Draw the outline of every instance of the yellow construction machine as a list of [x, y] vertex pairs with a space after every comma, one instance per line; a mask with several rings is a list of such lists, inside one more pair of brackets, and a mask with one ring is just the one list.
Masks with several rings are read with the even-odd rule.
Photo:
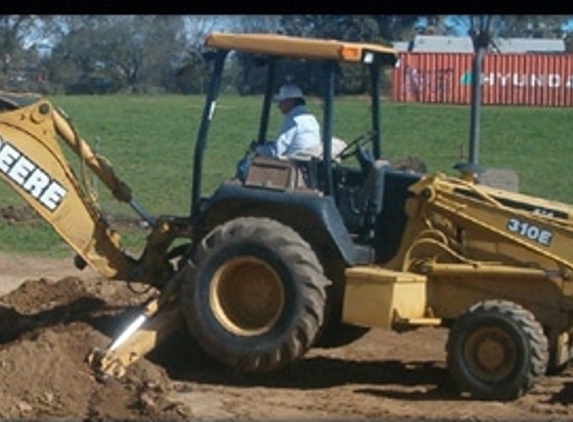
[[[109, 279], [147, 283], [159, 292], [112, 342], [89, 354], [89, 363], [98, 374], [117, 377], [182, 324], [207, 354], [232, 367], [251, 372], [276, 370], [302, 357], [311, 346], [336, 344], [336, 335], [346, 329], [357, 334], [372, 326], [404, 330], [427, 326], [448, 327], [447, 366], [459, 388], [477, 398], [511, 400], [528, 391], [548, 369], [559, 369], [570, 361], [573, 324], [573, 206], [486, 186], [470, 174], [460, 178], [401, 169], [381, 159], [380, 78], [385, 68], [397, 65], [398, 52], [382, 45], [265, 34], [211, 34], [205, 38], [205, 57], [212, 74], [195, 145], [190, 215], [179, 217], [149, 215], [133, 196], [127, 184], [117, 178], [110, 164], [94, 153], [60, 109], [39, 95], [0, 94], [0, 177], [21, 195], [59, 234], [77, 254], [75, 262], [80, 267], [89, 265]], [[323, 159], [302, 161], [253, 157], [247, 174], [241, 180], [230, 174], [210, 196], [202, 193], [202, 166], [211, 124], [216, 121], [217, 99], [226, 57], [234, 51], [256, 56], [256, 63], [268, 70], [257, 141], [265, 143], [273, 94], [280, 83], [274, 79], [276, 66], [284, 60], [320, 61], [324, 84], [322, 125]], [[119, 234], [112, 229], [65, 158], [62, 145], [76, 153], [83, 168], [93, 171], [120, 201], [128, 203], [150, 228], [141, 256], [133, 258], [124, 251]], [[364, 132], [333, 157], [335, 80], [343, 66], [364, 66], [370, 74], [371, 115]]]

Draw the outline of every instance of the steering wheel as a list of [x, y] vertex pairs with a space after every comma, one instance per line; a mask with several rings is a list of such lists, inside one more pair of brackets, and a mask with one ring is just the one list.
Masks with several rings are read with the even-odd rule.
[[340, 160], [344, 160], [349, 157], [357, 154], [360, 149], [373, 139], [375, 135], [375, 131], [371, 130], [362, 134], [350, 142], [348, 144], [337, 156]]

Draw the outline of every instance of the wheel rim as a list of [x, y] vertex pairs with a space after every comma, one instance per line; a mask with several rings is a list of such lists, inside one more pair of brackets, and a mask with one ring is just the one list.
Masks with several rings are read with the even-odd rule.
[[228, 261], [218, 269], [213, 278], [210, 291], [210, 304], [216, 318], [226, 329], [240, 336], [254, 336], [263, 334], [272, 328], [281, 314], [285, 304], [285, 295], [281, 279], [275, 270], [263, 261], [254, 257], [239, 257]]
[[485, 382], [500, 382], [509, 376], [515, 366], [517, 357], [517, 347], [513, 339], [509, 333], [497, 327], [481, 327], [469, 335], [465, 344], [464, 351], [464, 358], [470, 371], [481, 380]]

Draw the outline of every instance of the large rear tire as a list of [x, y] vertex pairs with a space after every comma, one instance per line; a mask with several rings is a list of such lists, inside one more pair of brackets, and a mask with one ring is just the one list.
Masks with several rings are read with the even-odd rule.
[[203, 349], [219, 361], [235, 368], [247, 371], [268, 371], [282, 367], [302, 356], [311, 346], [324, 319], [326, 295], [325, 290], [329, 283], [315, 254], [307, 243], [293, 230], [276, 221], [264, 218], [238, 218], [215, 228], [204, 238], [193, 252], [190, 260], [191, 274], [182, 286], [182, 313], [189, 329]]
[[452, 377], [462, 392], [469, 392], [472, 397], [485, 400], [514, 400], [532, 388], [537, 380], [545, 374], [548, 361], [548, 342], [541, 325], [529, 311], [514, 303], [500, 300], [488, 300], [474, 305], [459, 318], [451, 329], [447, 344], [447, 363]]

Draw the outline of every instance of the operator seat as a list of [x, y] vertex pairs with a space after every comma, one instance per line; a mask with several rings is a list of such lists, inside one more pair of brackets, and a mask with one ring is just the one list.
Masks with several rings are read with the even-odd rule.
[[315, 190], [317, 183], [316, 167], [317, 165], [316, 159], [304, 160], [289, 158], [281, 158], [261, 156], [254, 156], [244, 168], [245, 176], [235, 176], [246, 186], [282, 190]]

